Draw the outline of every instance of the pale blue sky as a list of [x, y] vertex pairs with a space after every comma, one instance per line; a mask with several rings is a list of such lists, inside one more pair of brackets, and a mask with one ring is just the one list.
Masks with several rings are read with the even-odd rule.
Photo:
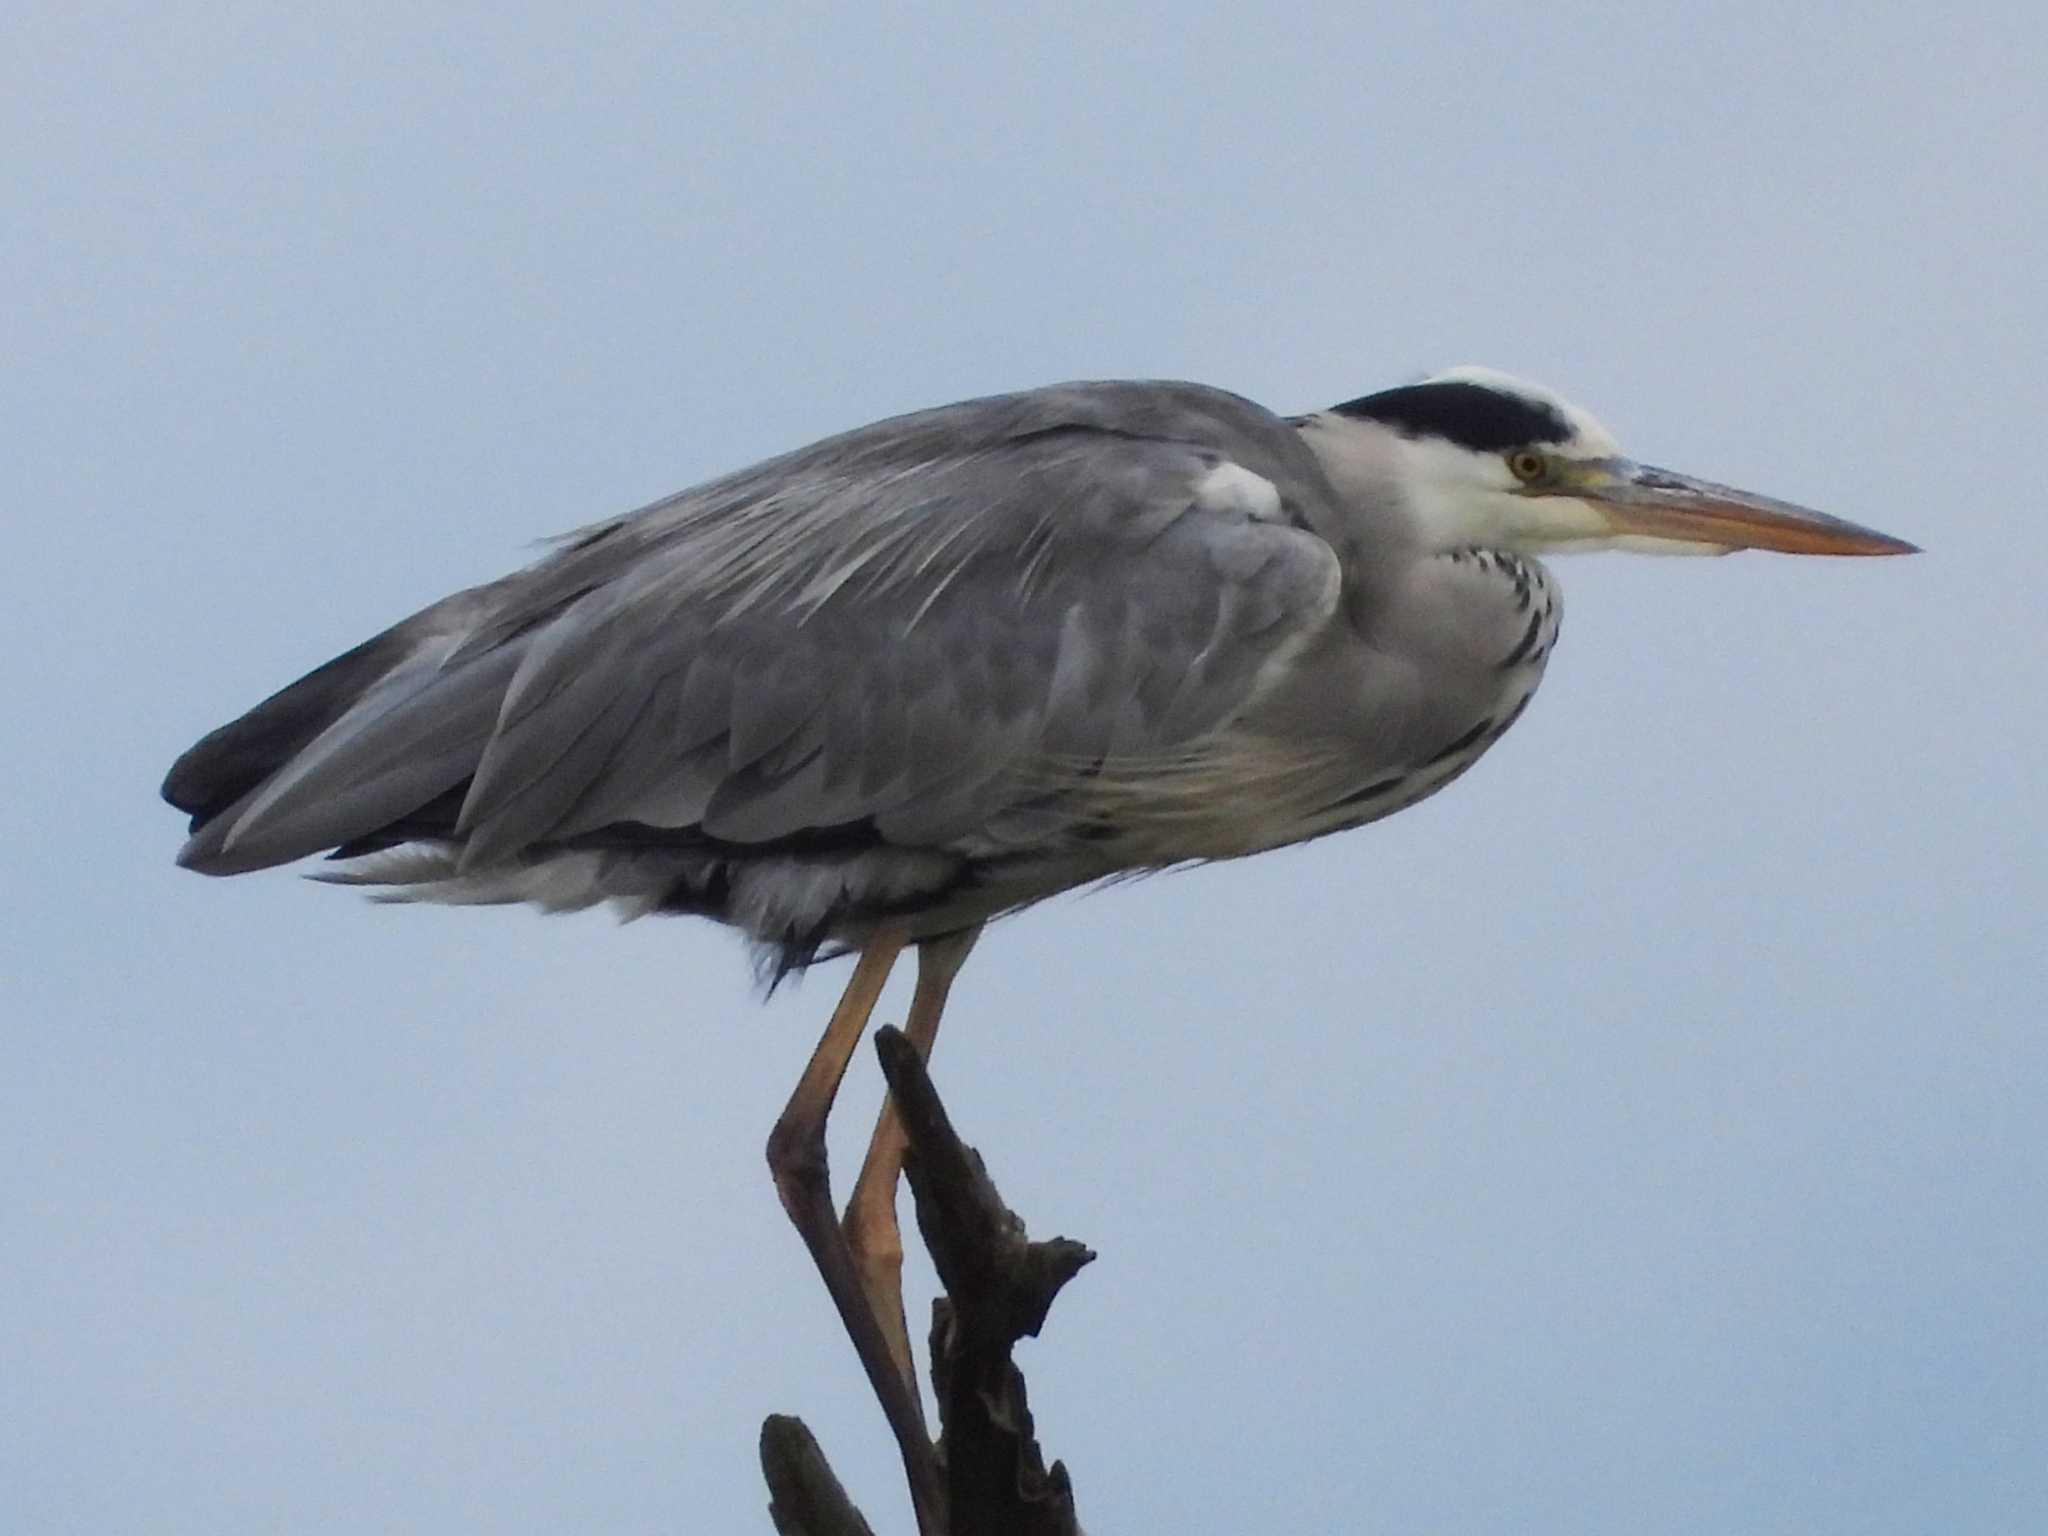
[[[965, 974], [939, 1055], [941, 1086], [1025, 1213], [1102, 1251], [1025, 1354], [1041, 1426], [1096, 1532], [2036, 1532], [2048, 1525], [2048, 1087], [2042, 574], [2048, 24], [2038, 6], [1214, 6], [1140, 7], [588, 8], [11, 5], [0, 23], [0, 556], [11, 579], [0, 673], [12, 764], [0, 947], [0, 1525], [13, 1532], [766, 1532], [753, 1438], [766, 1411], [802, 1413], [883, 1531], [908, 1522], [883, 1425], [765, 1177], [760, 1144], [841, 979], [835, 969], [758, 1006], [740, 946], [709, 925], [380, 909], [279, 873], [221, 884], [178, 873], [160, 773], [199, 732], [419, 604], [526, 558], [530, 541], [863, 419], [959, 396], [1079, 375], [1191, 376], [1302, 410], [1464, 360], [1527, 372], [1582, 400], [1646, 458], [1824, 507], [1926, 544], [1914, 561], [1563, 561], [1570, 620], [1541, 698], [1483, 766], [1424, 807], [1313, 847], [1052, 904], [994, 931]], [[878, 1092], [865, 1057], [848, 1085], [838, 1158], [850, 1165]]]

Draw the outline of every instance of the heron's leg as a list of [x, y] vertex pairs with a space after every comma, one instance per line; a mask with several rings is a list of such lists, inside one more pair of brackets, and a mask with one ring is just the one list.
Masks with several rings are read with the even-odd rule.
[[896, 1366], [887, 1337], [870, 1306], [834, 1208], [829, 1182], [824, 1133], [826, 1120], [849, 1059], [858, 1044], [889, 973], [907, 939], [899, 930], [876, 932], [861, 951], [852, 976], [804, 1072], [768, 1139], [767, 1158], [782, 1204], [810, 1252], [850, 1336], [901, 1451], [921, 1534], [937, 1536], [945, 1530], [943, 1489], [918, 1398]]
[[[891, 1100], [885, 1097], [871, 1142], [846, 1209], [843, 1228], [870, 1307], [887, 1339], [896, 1365], [914, 1398], [918, 1391], [902, 1299], [901, 1274], [903, 1251], [895, 1200], [907, 1141]], [[904, 1032], [922, 1056], [929, 1056], [953, 980], [982, 930], [978, 926], [920, 944], [918, 951], [918, 979]]]

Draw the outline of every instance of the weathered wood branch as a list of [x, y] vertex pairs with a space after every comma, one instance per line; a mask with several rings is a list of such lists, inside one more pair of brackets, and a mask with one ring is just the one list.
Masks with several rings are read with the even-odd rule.
[[810, 1431], [799, 1419], [771, 1414], [764, 1422], [760, 1438], [760, 1457], [771, 1495], [770, 1514], [778, 1536], [874, 1536], [871, 1527], [851, 1501]]
[[1010, 1356], [1016, 1341], [1038, 1333], [1059, 1290], [1096, 1255], [1072, 1240], [1030, 1241], [1022, 1220], [1004, 1204], [978, 1152], [959, 1141], [916, 1048], [897, 1030], [883, 1029], [875, 1043], [911, 1148], [905, 1162], [921, 1233], [947, 1295], [934, 1304], [931, 1355], [951, 1524], [955, 1532], [989, 1536], [1078, 1536], [1068, 1475], [1058, 1462], [1048, 1470], [1037, 1442], [1023, 1377]]
[[[946, 1294], [934, 1303], [930, 1343], [940, 1428], [938, 1455], [946, 1481], [949, 1531], [955, 1536], [1080, 1536], [1070, 1481], [1062, 1463], [1047, 1466], [1037, 1441], [1023, 1376], [1011, 1357], [1016, 1342], [1038, 1333], [1059, 1290], [1096, 1255], [1068, 1238], [1031, 1241], [1022, 1220], [1004, 1204], [978, 1152], [960, 1141], [917, 1050], [898, 1029], [883, 1028], [875, 1044], [910, 1146], [905, 1162], [920, 1229]], [[796, 1420], [771, 1415], [762, 1431], [762, 1454], [778, 1536], [868, 1536], [869, 1527], [847, 1498], [808, 1431]]]

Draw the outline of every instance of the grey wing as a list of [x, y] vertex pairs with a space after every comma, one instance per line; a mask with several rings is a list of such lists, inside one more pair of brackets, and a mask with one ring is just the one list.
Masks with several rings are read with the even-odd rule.
[[[1340, 584], [1335, 553], [1296, 521], [1291, 501], [1325, 492], [1284, 424], [1234, 397], [1201, 392], [1160, 429], [1153, 386], [1097, 386], [956, 407], [849, 435], [593, 529], [528, 571], [451, 599], [337, 662], [294, 718], [290, 690], [187, 754], [165, 792], [196, 815], [181, 863], [223, 873], [424, 836], [455, 842], [464, 870], [492, 867], [531, 848], [620, 835], [692, 834], [728, 845], [774, 844], [856, 826], [896, 847], [985, 852], [1044, 836], [1062, 786], [1110, 764], [1170, 755], [1230, 722], [1258, 697], [1281, 660], [1330, 617]], [[1143, 409], [1105, 419], [1104, 391], [1144, 389]], [[236, 772], [209, 783], [208, 763], [231, 761]]]

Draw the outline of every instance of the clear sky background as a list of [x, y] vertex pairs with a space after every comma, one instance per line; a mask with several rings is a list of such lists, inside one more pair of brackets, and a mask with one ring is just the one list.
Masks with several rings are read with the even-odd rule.
[[[181, 828], [155, 789], [176, 751], [278, 685], [427, 601], [527, 559], [533, 540], [865, 419], [966, 395], [1085, 375], [1188, 376], [1301, 411], [1467, 360], [1544, 378], [1596, 411], [1644, 458], [1821, 506], [1924, 543], [1912, 561], [1572, 559], [1565, 638], [1535, 708], [1472, 775], [1418, 810], [1315, 846], [1047, 905], [993, 931], [965, 974], [938, 1058], [940, 1086], [1021, 1211], [1102, 1251], [1024, 1354], [1042, 1430], [1096, 1532], [2024, 1533], [2048, 1528], [2048, 824], [2043, 821], [2048, 21], [2039, 5], [1165, 5], [966, 9], [29, 4], [0, 16], [0, 695], [8, 741], [0, 1003], [0, 1526], [11, 1532], [767, 1532], [753, 1441], [767, 1411], [806, 1416], [884, 1533], [909, 1522], [884, 1425], [764, 1173], [760, 1145], [843, 977], [835, 967], [759, 1006], [740, 945], [708, 924], [379, 908], [282, 873], [211, 883], [171, 867]], [[850, 1168], [879, 1091], [865, 1053], [844, 1097], [838, 1159]]]

